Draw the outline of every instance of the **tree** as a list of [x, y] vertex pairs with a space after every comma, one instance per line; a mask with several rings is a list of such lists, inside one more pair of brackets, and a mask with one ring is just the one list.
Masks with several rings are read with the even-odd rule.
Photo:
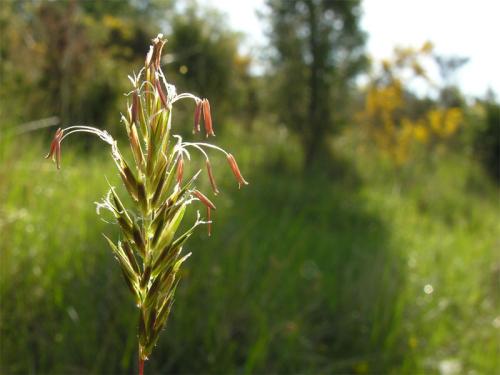
[[240, 35], [229, 28], [222, 14], [215, 9], [200, 7], [193, 1], [183, 12], [174, 15], [171, 22], [171, 36], [166, 46], [167, 54], [166, 63], [172, 64], [171, 71], [179, 73], [174, 78], [179, 91], [189, 91], [210, 99], [213, 109], [214, 122], [218, 123], [223, 117], [234, 109], [238, 99], [236, 84], [240, 80], [237, 73], [237, 64], [240, 57], [238, 53], [238, 46], [240, 39]]
[[411, 91], [411, 84], [419, 83], [429, 90], [436, 91], [441, 94], [444, 90], [431, 80], [424, 66], [427, 66], [433, 52], [433, 45], [427, 41], [420, 49], [395, 47], [394, 58], [382, 60], [379, 70], [372, 74], [366, 92], [364, 108], [358, 115], [358, 119], [364, 128], [364, 135], [370, 138], [382, 152], [389, 157], [396, 167], [400, 167], [411, 160], [417, 144], [426, 145], [426, 155], [432, 156], [435, 149], [440, 145], [453, 138], [460, 129], [464, 117], [462, 109], [451, 102], [442, 100], [436, 101], [429, 98], [420, 98]]
[[20, 2], [5, 2], [0, 9], [0, 25], [2, 29], [0, 41], [0, 73], [4, 90], [0, 94], [0, 114], [4, 115], [4, 111], [17, 122], [55, 115], [64, 123], [88, 123], [103, 126], [117, 122], [114, 109], [122, 98], [123, 87], [127, 82], [120, 78], [133, 67], [139, 66], [143, 63], [144, 47], [158, 30], [160, 10], [170, 9], [170, 1], [163, 1], [159, 4], [152, 0], [104, 1], [81, 2], [74, 0], [52, 2], [31, 0]]
[[479, 160], [487, 171], [497, 184], [500, 184], [500, 106], [493, 92], [489, 90], [485, 99], [478, 102], [484, 110], [484, 112], [481, 126], [475, 137], [475, 142], [474, 146], [475, 152]]
[[343, 118], [342, 108], [345, 108], [348, 88], [354, 77], [364, 68], [366, 61], [363, 49], [366, 35], [359, 29], [360, 11], [360, 1], [308, 0], [268, 0], [268, 19], [270, 26], [269, 34], [271, 45], [273, 49], [272, 72], [277, 79], [277, 87], [275, 108], [280, 119], [292, 129], [300, 133], [304, 151], [304, 159], [306, 167], [315, 161], [326, 151], [326, 138]]
[[455, 106], [460, 107], [464, 107], [465, 101], [460, 91], [456, 82], [456, 75], [459, 69], [469, 62], [469, 58], [454, 56], [448, 57], [435, 54], [433, 57], [439, 69], [439, 72], [443, 86], [440, 91], [440, 99], [443, 104], [449, 107]]

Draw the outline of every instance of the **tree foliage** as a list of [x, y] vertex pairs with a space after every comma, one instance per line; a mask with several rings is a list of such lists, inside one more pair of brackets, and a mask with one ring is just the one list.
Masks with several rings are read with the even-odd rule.
[[476, 134], [474, 145], [475, 153], [485, 169], [496, 182], [496, 183], [500, 184], [500, 105], [492, 93], [489, 93], [488, 97], [480, 105], [483, 110], [481, 125]]
[[176, 82], [182, 91], [198, 92], [205, 97], [210, 97], [213, 105], [217, 109], [214, 113], [215, 121], [223, 117], [235, 103], [238, 97], [236, 91], [239, 78], [237, 66], [239, 58], [238, 47], [240, 40], [240, 35], [228, 28], [222, 15], [217, 11], [193, 5], [174, 16], [171, 23], [171, 40], [168, 44], [169, 55], [166, 62], [172, 64], [173, 71], [177, 72]]
[[184, 8], [173, 7], [173, 2], [160, 0], [94, 1], [83, 2], [73, 1], [45, 2], [31, 1], [5, 3], [1, 11], [2, 43], [0, 48], [2, 87], [0, 112], [8, 122], [19, 123], [56, 115], [62, 124], [92, 124], [107, 128], [118, 123], [117, 113], [121, 107], [127, 80], [122, 79], [133, 69], [142, 65], [145, 47], [160, 30], [169, 38], [168, 53], [162, 61], [174, 74], [180, 91], [193, 91], [213, 99], [215, 120], [220, 120], [230, 112], [252, 112], [252, 77], [249, 73], [251, 59], [238, 53], [240, 35], [229, 29], [222, 14], [213, 9], [200, 7], [194, 1]]
[[411, 93], [410, 85], [418, 81], [433, 90], [437, 89], [438, 93], [442, 92], [441, 88], [432, 80], [424, 67], [426, 58], [432, 60], [433, 45], [427, 41], [420, 49], [406, 48], [396, 48], [392, 59], [382, 60], [379, 72], [372, 75], [366, 91], [365, 101], [363, 110], [358, 114], [358, 118], [365, 128], [367, 136], [398, 166], [402, 165], [412, 159], [412, 153], [418, 143], [425, 145], [429, 150], [456, 134], [463, 121], [463, 112], [460, 107], [448, 105], [444, 102], [436, 102], [428, 98], [420, 99]]
[[336, 127], [336, 123], [341, 122], [343, 113], [340, 109], [345, 107], [348, 88], [353, 79], [363, 68], [365, 64], [363, 49], [365, 37], [359, 26], [360, 14], [360, 1], [310, 0], [268, 0], [267, 5], [269, 12], [268, 17], [270, 28], [269, 33], [270, 41], [274, 51], [272, 65], [272, 71], [276, 74], [277, 82], [275, 101], [275, 106], [281, 121], [295, 131], [300, 132], [303, 143], [306, 166], [314, 161], [325, 148], [326, 138]]
[[[103, 124], [110, 122], [108, 116], [115, 111], [125, 83], [120, 77], [129, 69], [139, 64], [144, 53], [144, 48], [155, 31], [154, 23], [143, 21], [150, 18], [151, 8], [143, 8], [145, 1], [99, 1], [85, 2], [69, 1], [49, 2], [27, 1], [3, 3], [2, 22], [4, 34], [2, 40], [2, 84], [10, 90], [3, 91], [10, 94], [2, 99], [13, 104], [4, 106], [19, 111], [14, 118], [29, 120], [45, 116], [57, 115], [63, 123], [94, 123]], [[26, 106], [16, 107], [19, 103], [26, 103]]]

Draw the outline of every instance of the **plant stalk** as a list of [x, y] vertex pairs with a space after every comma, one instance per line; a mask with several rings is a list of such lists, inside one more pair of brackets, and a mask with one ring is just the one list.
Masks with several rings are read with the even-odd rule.
[[144, 359], [141, 358], [140, 349], [139, 350], [139, 361], [138, 363], [139, 375], [144, 375]]

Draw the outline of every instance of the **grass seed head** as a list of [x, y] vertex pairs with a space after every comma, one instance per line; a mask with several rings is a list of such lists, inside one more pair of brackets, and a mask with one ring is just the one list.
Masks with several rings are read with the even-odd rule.
[[[122, 116], [135, 163], [129, 163], [119, 150], [117, 142], [105, 131], [92, 127], [79, 125], [57, 130], [51, 143], [47, 158], [52, 158], [60, 169], [61, 155], [61, 143], [69, 135], [82, 132], [96, 135], [111, 146], [111, 153], [126, 192], [132, 198], [127, 206], [113, 187], [98, 208], [106, 208], [112, 212], [121, 231], [122, 239], [116, 243], [105, 237], [119, 264], [127, 286], [133, 294], [139, 311], [139, 352], [141, 363], [148, 358], [155, 345], [172, 309], [175, 291], [180, 278], [180, 267], [191, 254], [183, 255], [183, 248], [191, 235], [199, 225], [206, 224], [211, 235], [211, 211], [216, 209], [215, 204], [196, 188], [197, 173], [184, 182], [185, 163], [191, 161], [190, 150], [198, 151], [205, 157], [208, 176], [214, 195], [219, 193], [208, 154], [209, 150], [225, 154], [239, 185], [247, 184], [240, 171], [233, 156], [215, 145], [201, 142], [183, 142], [181, 138], [173, 133], [176, 125], [172, 124], [173, 104], [182, 99], [193, 100], [195, 104], [194, 119], [194, 133], [199, 133], [202, 116], [207, 137], [214, 136], [210, 105], [209, 101], [188, 93], [177, 94], [174, 86], [168, 83], [161, 69], [161, 54], [166, 41], [160, 33], [153, 41], [145, 60], [145, 67], [136, 75], [130, 77], [133, 87], [131, 104], [127, 104], [128, 117]], [[207, 221], [200, 220], [199, 213], [196, 222], [186, 232], [177, 234], [189, 205], [193, 200], [199, 200], [207, 209]], [[172, 142], [175, 136], [177, 143]]]

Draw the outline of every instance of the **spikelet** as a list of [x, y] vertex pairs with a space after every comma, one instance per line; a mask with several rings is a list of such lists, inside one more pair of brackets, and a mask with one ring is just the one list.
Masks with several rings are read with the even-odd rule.
[[[133, 296], [139, 310], [138, 329], [140, 369], [148, 358], [157, 342], [160, 333], [165, 326], [173, 306], [175, 291], [181, 276], [181, 266], [192, 253], [184, 254], [183, 247], [199, 225], [206, 224], [211, 236], [211, 211], [216, 209], [216, 205], [194, 186], [199, 173], [185, 180], [185, 163], [190, 161], [188, 147], [201, 152], [205, 158], [208, 177], [214, 194], [219, 193], [206, 149], [216, 150], [225, 154], [239, 185], [247, 184], [240, 171], [233, 156], [216, 146], [205, 143], [185, 142], [177, 135], [177, 144], [173, 147], [171, 116], [174, 102], [183, 99], [190, 99], [195, 101], [194, 132], [199, 133], [202, 116], [207, 137], [214, 134], [209, 101], [186, 93], [177, 95], [173, 86], [167, 83], [161, 68], [161, 52], [166, 41], [160, 33], [153, 41], [146, 58], [144, 68], [139, 75], [131, 78], [134, 88], [131, 105], [127, 106], [128, 116], [123, 117], [135, 165], [126, 160], [118, 148], [117, 143], [107, 132], [86, 126], [75, 126], [57, 130], [50, 146], [50, 150], [46, 157], [54, 160], [59, 169], [61, 158], [61, 143], [69, 135], [81, 132], [92, 133], [111, 146], [111, 153], [126, 192], [132, 198], [128, 208], [113, 187], [98, 208], [105, 208], [112, 212], [121, 232], [120, 241], [114, 241], [107, 237], [106, 241], [117, 260], [127, 286]], [[178, 234], [188, 206], [195, 201], [201, 202], [206, 208], [206, 220], [197, 219], [187, 231]]]

